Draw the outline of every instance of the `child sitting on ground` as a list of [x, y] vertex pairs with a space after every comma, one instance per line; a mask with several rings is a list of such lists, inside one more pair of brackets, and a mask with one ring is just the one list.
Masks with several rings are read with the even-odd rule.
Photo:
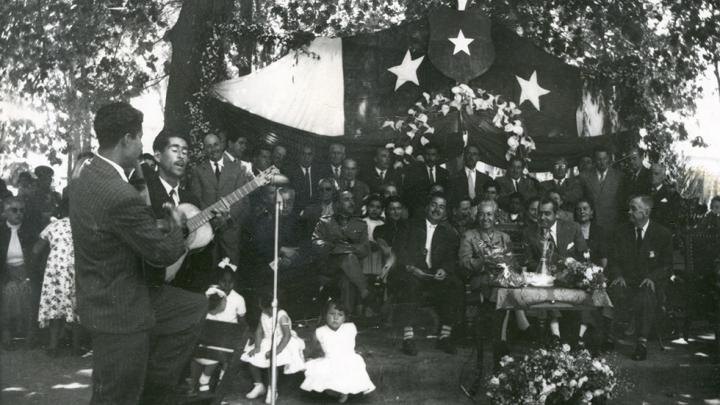
[[[234, 279], [234, 271], [236, 267], [227, 260], [223, 260], [219, 265], [222, 270], [218, 284], [210, 286], [205, 293], [209, 300], [208, 309], [207, 320], [231, 323], [235, 324], [244, 323], [244, 319], [246, 312], [246, 305], [244, 299], [241, 295], [234, 291], [235, 284]], [[194, 358], [191, 364], [191, 388], [190, 395], [194, 395], [198, 392], [205, 392], [209, 390], [211, 377], [212, 377], [219, 362], [218, 360], [203, 358]], [[221, 370], [220, 379], [225, 370]]]
[[[268, 390], [263, 382], [262, 370], [266, 369], [270, 381], [270, 369], [273, 327], [272, 322], [272, 306], [273, 296], [268, 292], [261, 292], [258, 297], [258, 303], [261, 310], [261, 317], [255, 333], [254, 341], [247, 344], [241, 357], [241, 361], [248, 362], [255, 387], [245, 396], [249, 399], [257, 398], [267, 392], [265, 402], [270, 404], [272, 392]], [[284, 374], [292, 374], [304, 370], [304, 358], [303, 351], [305, 347], [305, 343], [292, 329], [291, 319], [285, 311], [278, 307], [274, 339], [276, 346], [277, 361], [276, 366], [284, 366]]]
[[301, 386], [302, 390], [322, 392], [337, 397], [339, 402], [343, 403], [348, 399], [348, 395], [365, 394], [372, 392], [375, 388], [369, 377], [363, 358], [355, 352], [355, 341], [357, 330], [354, 324], [346, 321], [346, 310], [339, 302], [329, 301], [326, 307], [325, 318], [325, 325], [316, 329], [315, 336], [323, 351], [324, 357], [311, 360], [306, 363], [305, 379]]

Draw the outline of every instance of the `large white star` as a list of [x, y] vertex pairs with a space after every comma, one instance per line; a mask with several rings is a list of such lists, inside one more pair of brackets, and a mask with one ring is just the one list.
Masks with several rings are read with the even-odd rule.
[[454, 44], [454, 48], [453, 55], [454, 55], [460, 52], [464, 52], [468, 55], [470, 55], [469, 44], [475, 40], [471, 38], [466, 38], [461, 30], [459, 30], [458, 36], [454, 38], [447, 38]]
[[416, 59], [412, 59], [410, 51], [408, 49], [400, 65], [394, 66], [388, 69], [389, 71], [397, 76], [395, 91], [406, 82], [412, 82], [419, 86], [419, 82], [417, 76], [417, 69], [424, 59], [424, 55]]
[[539, 112], [540, 108], [540, 104], [539, 97], [550, 93], [550, 91], [539, 86], [537, 82], [537, 72], [534, 70], [528, 81], [518, 76], [516, 76], [518, 82], [521, 88], [521, 93], [518, 105], [522, 104], [526, 100], [532, 103]]

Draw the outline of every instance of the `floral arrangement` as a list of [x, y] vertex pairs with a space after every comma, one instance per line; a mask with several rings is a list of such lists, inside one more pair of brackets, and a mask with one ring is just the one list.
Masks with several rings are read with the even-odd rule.
[[568, 287], [579, 288], [589, 291], [601, 291], [606, 289], [607, 285], [607, 280], [604, 274], [602, 267], [596, 265], [589, 261], [578, 261], [572, 258], [567, 258], [560, 266], [556, 267], [554, 275], [557, 283]]
[[517, 360], [510, 356], [504, 356], [500, 362], [500, 369], [487, 381], [486, 395], [494, 405], [532, 404], [536, 405], [551, 404], [600, 404], [611, 398], [618, 384], [616, 373], [605, 359], [592, 357], [586, 349], [572, 353], [568, 344], [547, 349], [538, 349]]
[[395, 121], [387, 120], [383, 122], [381, 129], [388, 128], [396, 133], [396, 139], [387, 145], [395, 155], [402, 159], [406, 159], [415, 152], [412, 145], [419, 145], [424, 146], [438, 136], [435, 132], [435, 128], [430, 124], [432, 120], [441, 116], [447, 116], [452, 110], [465, 111], [468, 115], [483, 114], [490, 123], [507, 135], [508, 150], [505, 156], [507, 160], [517, 155], [529, 161], [529, 153], [536, 148], [533, 139], [525, 133], [524, 127], [520, 116], [522, 112], [513, 101], [504, 101], [501, 96], [493, 95], [482, 89], [478, 88], [474, 90], [466, 84], [461, 84], [452, 88], [450, 98], [442, 93], [430, 94], [425, 92], [420, 100], [415, 103], [408, 111], [407, 117]]
[[520, 287], [524, 285], [524, 280], [522, 275], [517, 270], [519, 266], [514, 255], [503, 246], [495, 245], [482, 240], [478, 242], [478, 247], [484, 259], [483, 271], [489, 275], [492, 284], [501, 287]]

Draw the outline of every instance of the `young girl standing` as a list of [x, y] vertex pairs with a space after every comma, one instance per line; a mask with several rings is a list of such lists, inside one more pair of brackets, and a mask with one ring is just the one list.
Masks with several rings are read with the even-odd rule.
[[[262, 370], [266, 368], [269, 381], [272, 343], [272, 295], [266, 292], [259, 294], [258, 303], [262, 313], [255, 334], [253, 343], [248, 342], [240, 359], [248, 363], [254, 383], [253, 389], [245, 396], [249, 399], [254, 399], [267, 392], [266, 403], [271, 403], [271, 391], [267, 389], [263, 381]], [[277, 318], [277, 326], [275, 330], [275, 338], [277, 358], [277, 366], [284, 366], [284, 374], [292, 374], [304, 370], [304, 358], [303, 351], [305, 347], [305, 343], [292, 329], [291, 319], [285, 311], [278, 307]]]
[[355, 339], [358, 331], [352, 322], [345, 322], [346, 309], [336, 302], [330, 301], [327, 306], [325, 317], [325, 325], [315, 330], [315, 336], [323, 351], [324, 357], [311, 360], [306, 363], [305, 379], [301, 386], [302, 390], [322, 392], [337, 397], [340, 403], [344, 403], [350, 394], [366, 394], [371, 392], [376, 388], [369, 378], [363, 358], [355, 352]]

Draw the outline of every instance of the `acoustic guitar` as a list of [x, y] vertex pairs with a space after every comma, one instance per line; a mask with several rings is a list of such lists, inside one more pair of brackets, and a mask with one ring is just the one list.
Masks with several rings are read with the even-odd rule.
[[260, 173], [251, 181], [202, 210], [189, 203], [182, 203], [173, 209], [179, 213], [181, 218], [187, 218], [186, 223], [188, 234], [185, 240], [185, 245], [188, 250], [174, 263], [166, 268], [165, 277], [166, 282], [172, 281], [175, 277], [186, 257], [189, 252], [206, 247], [213, 240], [214, 232], [209, 222], [214, 217], [216, 212], [230, 207], [260, 187], [269, 184], [285, 183], [287, 180], [279, 171], [276, 167], [272, 166]]

